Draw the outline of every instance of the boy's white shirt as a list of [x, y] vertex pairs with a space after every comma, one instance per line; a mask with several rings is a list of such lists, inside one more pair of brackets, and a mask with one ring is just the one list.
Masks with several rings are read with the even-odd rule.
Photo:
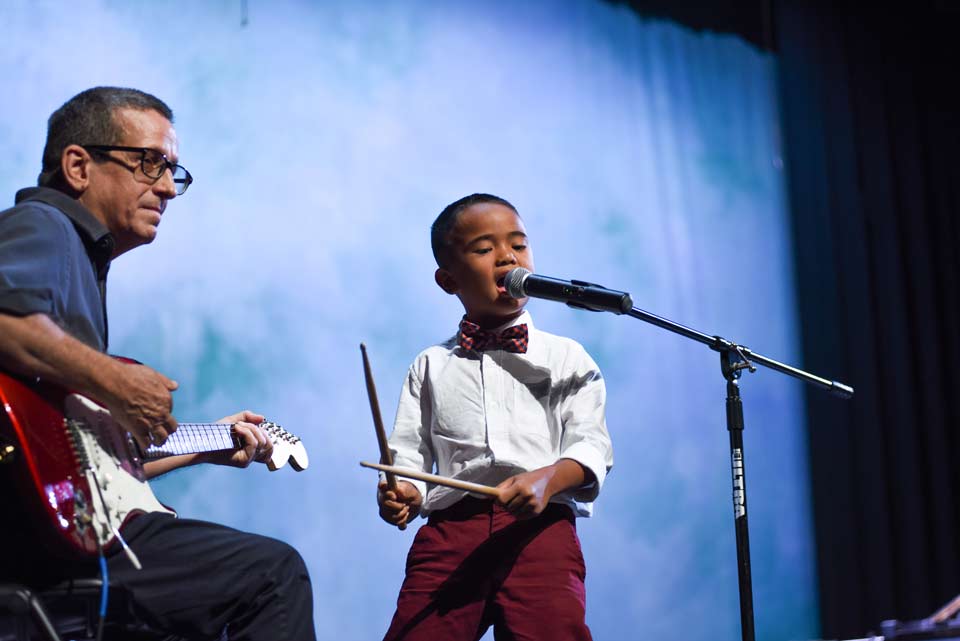
[[[458, 347], [457, 336], [421, 351], [410, 368], [401, 393], [394, 429], [389, 439], [396, 465], [493, 486], [513, 475], [551, 465], [561, 458], [573, 459], [594, 473], [596, 483], [555, 495], [550, 501], [570, 505], [578, 516], [591, 516], [593, 502], [613, 464], [612, 446], [605, 422], [605, 384], [597, 365], [577, 341], [536, 330], [528, 311], [495, 331], [526, 322], [529, 334], [528, 350], [524, 355], [498, 350], [467, 352]], [[408, 479], [423, 495], [422, 515], [448, 507], [467, 494], [459, 490]]]

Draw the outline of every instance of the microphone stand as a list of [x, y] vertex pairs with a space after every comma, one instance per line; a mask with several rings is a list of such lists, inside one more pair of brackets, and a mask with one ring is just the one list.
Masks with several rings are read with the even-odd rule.
[[[622, 313], [701, 343], [720, 354], [721, 371], [726, 383], [726, 421], [729, 434], [737, 555], [742, 641], [751, 641], [755, 640], [751, 566], [750, 562], [743, 438], [744, 423], [739, 380], [744, 369], [755, 372], [755, 363], [801, 380], [847, 399], [854, 395], [853, 388], [840, 382], [828, 380], [758, 354], [749, 349], [718, 336], [710, 336], [651, 313], [633, 307], [627, 294], [625, 309]], [[575, 303], [567, 303], [574, 307], [596, 311]]]
[[609, 289], [597, 284], [576, 280], [567, 281], [533, 274], [524, 268], [518, 267], [507, 273], [504, 282], [509, 295], [518, 298], [529, 296], [565, 302], [568, 306], [594, 312], [607, 311], [620, 315], [625, 314], [701, 343], [720, 354], [721, 372], [727, 384], [726, 419], [729, 434], [738, 571], [742, 640], [754, 641], [755, 635], [746, 494], [745, 465], [743, 438], [744, 422], [739, 380], [744, 369], [755, 372], [755, 363], [801, 380], [848, 399], [853, 396], [853, 388], [840, 382], [828, 380], [755, 353], [746, 347], [717, 336], [710, 336], [635, 307], [628, 293]]

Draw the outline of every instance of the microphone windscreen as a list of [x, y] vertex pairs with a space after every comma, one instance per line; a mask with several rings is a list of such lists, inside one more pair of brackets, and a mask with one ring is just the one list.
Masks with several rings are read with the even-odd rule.
[[528, 270], [521, 267], [517, 267], [508, 272], [505, 277], [504, 284], [508, 294], [514, 298], [523, 298], [527, 296], [524, 290], [524, 283], [527, 276], [532, 273]]

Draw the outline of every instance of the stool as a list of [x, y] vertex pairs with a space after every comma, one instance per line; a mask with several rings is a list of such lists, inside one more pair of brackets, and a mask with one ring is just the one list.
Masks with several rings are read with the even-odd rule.
[[[0, 641], [63, 641], [63, 637], [78, 641], [96, 638], [103, 584], [99, 578], [71, 579], [53, 587], [38, 590], [19, 584], [0, 584]], [[134, 634], [137, 628], [143, 631], [130, 615], [126, 590], [112, 583], [109, 587], [109, 611], [104, 623], [112, 630], [123, 629]]]

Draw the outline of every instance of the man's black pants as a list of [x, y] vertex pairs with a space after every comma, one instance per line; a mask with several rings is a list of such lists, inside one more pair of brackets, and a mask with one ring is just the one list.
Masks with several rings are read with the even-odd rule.
[[143, 570], [136, 570], [117, 544], [107, 553], [110, 583], [118, 583], [130, 593], [135, 617], [162, 634], [193, 640], [219, 639], [225, 628], [229, 641], [310, 641], [315, 639], [310, 580], [302, 558], [291, 546], [275, 539], [239, 531], [221, 525], [152, 512], [135, 518], [123, 529], [124, 537], [143, 565]]

